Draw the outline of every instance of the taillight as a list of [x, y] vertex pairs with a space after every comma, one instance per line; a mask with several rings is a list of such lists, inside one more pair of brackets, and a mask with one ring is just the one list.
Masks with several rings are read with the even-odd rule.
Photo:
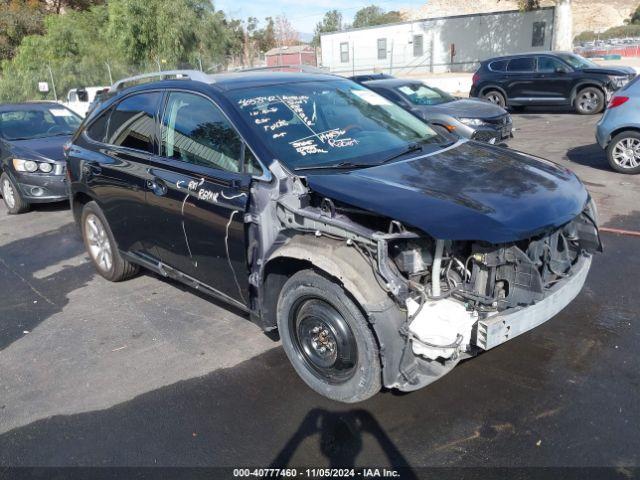
[[477, 71], [473, 76], [472, 79], [472, 84], [475, 85], [478, 83], [479, 77], [479, 75]]
[[629, 100], [629, 97], [623, 96], [614, 96], [610, 101], [607, 108], [611, 109], [619, 106], [625, 103]]

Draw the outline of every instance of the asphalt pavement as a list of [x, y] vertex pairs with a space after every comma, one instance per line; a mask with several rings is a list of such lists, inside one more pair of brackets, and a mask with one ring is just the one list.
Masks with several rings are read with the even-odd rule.
[[[22, 216], [7, 216], [0, 207], [0, 466], [368, 466], [419, 467], [520, 466], [616, 467], [620, 472], [640, 464], [640, 340], [639, 237], [603, 234], [605, 253], [596, 258], [584, 289], [569, 307], [540, 327], [456, 367], [448, 376], [411, 395], [386, 390], [366, 402], [353, 405], [338, 404], [313, 393], [295, 374], [277, 340], [266, 336], [241, 313], [177, 284], [148, 273], [117, 285], [105, 281], [93, 271], [66, 205], [41, 206]], [[597, 119], [560, 112], [529, 111], [514, 117], [517, 130], [511, 147], [554, 160], [577, 171], [596, 199], [604, 225], [640, 231], [640, 176], [628, 177], [609, 170], [603, 153], [594, 145], [593, 128]]]

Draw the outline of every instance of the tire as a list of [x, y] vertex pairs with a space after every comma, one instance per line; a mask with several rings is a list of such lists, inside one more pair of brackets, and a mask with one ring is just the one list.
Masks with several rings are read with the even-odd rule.
[[107, 221], [99, 206], [95, 202], [91, 201], [86, 204], [83, 208], [81, 218], [81, 226], [85, 247], [98, 273], [106, 279], [113, 282], [117, 282], [129, 279], [137, 274], [139, 270], [138, 266], [122, 258], [118, 250], [117, 245]]
[[284, 285], [279, 296], [277, 312], [277, 322], [284, 350], [299, 376], [316, 392], [336, 401], [351, 403], [362, 401], [376, 394], [381, 389], [381, 370], [378, 346], [372, 331], [363, 314], [340, 286], [312, 270], [303, 270], [293, 275]]
[[632, 131], [626, 131], [620, 133], [613, 138], [609, 144], [606, 151], [608, 161], [613, 170], [618, 172], [628, 174], [636, 174], [640, 173], [640, 132]]
[[505, 108], [506, 104], [506, 98], [501, 92], [497, 90], [492, 89], [484, 92], [482, 98], [503, 108]]
[[582, 89], [576, 94], [576, 98], [574, 100], [574, 107], [577, 113], [584, 115], [598, 114], [604, 109], [605, 103], [605, 97], [603, 92], [599, 89], [595, 87], [587, 87]]
[[0, 189], [4, 203], [7, 209], [8, 214], [19, 214], [27, 212], [30, 208], [30, 204], [24, 200], [18, 188], [7, 174], [3, 173], [0, 177]]

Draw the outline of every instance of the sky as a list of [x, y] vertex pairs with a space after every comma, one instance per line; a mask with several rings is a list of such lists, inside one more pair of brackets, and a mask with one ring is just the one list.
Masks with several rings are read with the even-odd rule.
[[343, 21], [350, 23], [357, 10], [365, 6], [374, 4], [382, 8], [386, 11], [416, 8], [426, 3], [426, 0], [354, 0], [348, 1], [340, 0], [213, 0], [215, 10], [222, 10], [233, 18], [245, 19], [250, 16], [256, 17], [261, 21], [268, 16], [274, 17], [285, 14], [296, 30], [302, 33], [313, 33], [314, 28], [328, 10], [337, 9], [343, 14]]

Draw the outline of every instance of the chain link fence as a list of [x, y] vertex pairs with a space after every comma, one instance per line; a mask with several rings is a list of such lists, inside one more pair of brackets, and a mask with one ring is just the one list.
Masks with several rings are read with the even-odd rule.
[[26, 101], [66, 101], [69, 90], [77, 88], [96, 86], [108, 86], [120, 79], [140, 74], [166, 70], [181, 69], [199, 70], [209, 73], [216, 73], [224, 67], [237, 63], [237, 59], [233, 58], [226, 59], [224, 64], [207, 59], [198, 57], [194, 62], [171, 64], [161, 60], [151, 61], [141, 65], [133, 65], [117, 61], [97, 61], [92, 58], [83, 58], [79, 61], [73, 60], [45, 63], [35, 68], [25, 68], [18, 65], [8, 64], [6, 69], [0, 73], [0, 103], [12, 103]]

